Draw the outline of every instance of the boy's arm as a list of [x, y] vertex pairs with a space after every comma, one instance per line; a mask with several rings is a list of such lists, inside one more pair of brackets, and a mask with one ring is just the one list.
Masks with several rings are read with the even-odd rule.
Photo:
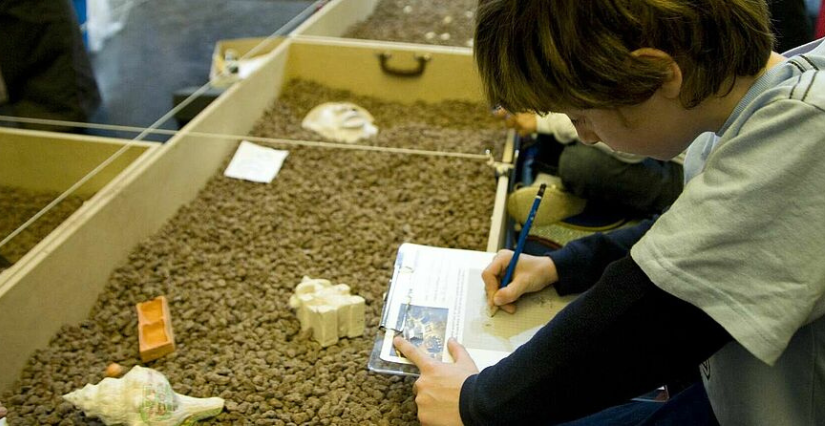
[[554, 285], [560, 295], [564, 295], [583, 292], [592, 286], [601, 276], [607, 266], [612, 262], [626, 256], [631, 248], [653, 224], [656, 219], [647, 219], [632, 227], [615, 230], [609, 233], [598, 233], [570, 242], [561, 249], [546, 254], [554, 261], [559, 279]]
[[463, 424], [547, 424], [574, 419], [626, 401], [683, 375], [686, 370], [694, 368], [732, 339], [730, 335], [701, 310], [663, 291], [654, 285], [632, 259], [628, 256], [609, 265], [598, 282], [563, 310], [528, 342], [502, 361], [466, 379], [461, 389], [459, 408]]

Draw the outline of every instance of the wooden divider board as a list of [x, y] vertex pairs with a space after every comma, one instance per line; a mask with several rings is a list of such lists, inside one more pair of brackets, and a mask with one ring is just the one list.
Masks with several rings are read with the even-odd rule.
[[[123, 147], [128, 142], [116, 139], [80, 135], [6, 128], [0, 128], [0, 185], [18, 187], [34, 191], [64, 192], [105, 160]], [[78, 189], [74, 194], [86, 198], [90, 197], [108, 183], [154, 144], [140, 142], [129, 148], [105, 169]]]
[[[349, 90], [357, 94], [372, 96], [396, 102], [411, 103], [416, 101], [433, 102], [448, 100], [460, 100], [474, 102], [483, 102], [484, 94], [471, 50], [457, 47], [420, 45], [407, 43], [301, 37], [295, 37], [289, 57], [288, 78], [299, 77], [320, 82], [329, 87]], [[430, 58], [422, 75], [418, 77], [395, 77], [382, 71], [379, 59], [381, 53], [390, 53], [389, 63], [393, 68], [404, 69], [416, 68], [417, 64], [415, 56], [426, 55]]]
[[[0, 377], [0, 390], [7, 389], [17, 377], [25, 362], [35, 349], [44, 347], [63, 324], [74, 324], [85, 319], [112, 272], [126, 261], [128, 255], [138, 243], [156, 232], [184, 205], [192, 200], [235, 148], [240, 139], [229, 137], [203, 137], [203, 133], [223, 135], [246, 135], [271, 103], [280, 95], [281, 89], [291, 78], [301, 77], [360, 94], [407, 102], [418, 100], [433, 102], [449, 99], [480, 101], [481, 91], [471, 56], [464, 50], [432, 46], [425, 53], [432, 55], [431, 68], [419, 79], [391, 78], [382, 74], [377, 64], [376, 53], [389, 51], [398, 56], [421, 51], [421, 46], [394, 43], [354, 42], [292, 38], [284, 41], [267, 55], [267, 60], [257, 72], [229, 89], [166, 143], [150, 150], [115, 178], [49, 237], [47, 246], [30, 254], [0, 277]], [[500, 217], [506, 191], [497, 195], [496, 208]]]
[[[506, 204], [510, 180], [510, 171], [500, 175], [497, 180], [497, 185], [494, 208], [491, 218], [491, 230], [488, 239], [487, 252], [496, 252], [505, 247], [507, 219]], [[501, 163], [515, 167], [514, 159], [515, 131], [511, 130], [508, 133], [503, 156]]]

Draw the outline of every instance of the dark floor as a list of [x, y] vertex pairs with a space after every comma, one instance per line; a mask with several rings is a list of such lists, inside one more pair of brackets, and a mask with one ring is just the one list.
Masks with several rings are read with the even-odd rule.
[[[207, 83], [213, 49], [217, 40], [247, 37], [265, 37], [273, 33], [314, 3], [309, 0], [150, 0], [138, 3], [130, 12], [122, 30], [106, 42], [102, 49], [92, 55], [92, 62], [104, 104], [91, 121], [97, 123], [142, 127], [149, 127], [173, 108], [172, 94], [176, 91], [191, 86], [200, 86]], [[136, 133], [96, 131], [92, 133], [132, 139]], [[173, 118], [161, 124], [160, 129], [177, 129], [178, 123]], [[148, 136], [146, 140], [164, 140], [169, 137]]]

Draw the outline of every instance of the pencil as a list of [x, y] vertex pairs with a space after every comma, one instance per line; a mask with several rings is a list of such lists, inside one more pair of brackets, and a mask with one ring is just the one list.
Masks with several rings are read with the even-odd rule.
[[[500, 288], [504, 288], [511, 282], [518, 259], [523, 251], [526, 239], [529, 233], [530, 229], [546, 188], [546, 184], [542, 184], [539, 189], [538, 193], [535, 197], [527, 218], [520, 232], [516, 247], [507, 269], [504, 277], [500, 283]], [[490, 316], [493, 316], [498, 310], [498, 306], [493, 305], [491, 309]]]

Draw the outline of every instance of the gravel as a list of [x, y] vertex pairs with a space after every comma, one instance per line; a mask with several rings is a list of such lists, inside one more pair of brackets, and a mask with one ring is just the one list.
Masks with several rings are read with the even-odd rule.
[[[269, 186], [230, 179], [217, 172], [193, 201], [183, 207], [162, 229], [135, 248], [127, 262], [115, 271], [85, 322], [64, 326], [45, 349], [35, 352], [12, 389], [0, 396], [9, 413], [9, 425], [100, 425], [61, 399], [62, 394], [101, 380], [108, 364], [115, 361], [128, 368], [139, 363], [135, 304], [164, 294], [169, 300], [177, 351], [145, 365], [165, 373], [177, 393], [200, 397], [220, 396], [226, 400], [225, 412], [200, 424], [210, 425], [312, 425], [416, 424], [416, 409], [411, 389], [412, 379], [370, 373], [366, 367], [376, 333], [386, 287], [398, 246], [405, 242], [480, 250], [485, 250], [496, 185], [493, 170], [480, 160], [308, 147], [275, 147], [291, 151], [279, 175]], [[352, 101], [371, 110], [381, 133], [372, 144], [479, 153], [488, 148], [500, 153], [505, 133], [482, 106], [458, 103], [406, 106], [335, 91], [313, 83], [297, 81], [290, 84], [252, 132], [255, 136], [318, 139], [299, 127], [303, 114], [315, 105], [332, 99]], [[345, 283], [366, 300], [367, 327], [363, 337], [342, 339], [335, 345], [324, 349], [301, 330], [287, 300], [303, 275]]]
[[434, 104], [419, 102], [408, 104], [384, 101], [370, 96], [360, 96], [344, 90], [330, 88], [311, 81], [293, 80], [281, 97], [264, 115], [252, 132], [255, 136], [288, 136], [294, 139], [317, 140], [320, 136], [301, 127], [302, 118], [316, 105], [327, 102], [352, 102], [368, 110], [375, 119], [374, 123], [379, 129], [379, 138], [359, 142], [365, 145], [423, 149], [432, 151], [482, 154], [489, 149], [497, 159], [501, 157], [505, 133], [502, 122], [493, 118], [489, 109], [480, 104], [458, 101], [446, 101]]
[[[18, 261], [30, 250], [83, 204], [84, 199], [76, 196], [69, 196], [11, 240], [0, 248], [0, 272], [11, 265], [4, 266], [3, 258], [12, 264]], [[4, 239], [61, 194], [56, 192], [42, 192], [7, 186], [0, 186], [0, 240]]]
[[451, 0], [447, 1], [429, 0], [381, 0], [376, 6], [373, 13], [366, 20], [359, 22], [348, 29], [344, 36], [348, 38], [365, 39], [465, 47], [472, 47], [477, 0]]

